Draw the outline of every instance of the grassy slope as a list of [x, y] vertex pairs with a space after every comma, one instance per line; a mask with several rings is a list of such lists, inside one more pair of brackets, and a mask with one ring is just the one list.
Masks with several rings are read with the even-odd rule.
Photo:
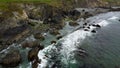
[[[51, 5], [51, 6], [60, 7], [62, 6], [63, 8], [63, 5], [62, 0], [0, 0], [0, 10], [5, 11], [7, 12], [5, 13], [18, 10], [18, 12], [20, 8], [17, 6], [17, 3], [45, 3]], [[70, 4], [72, 0], [63, 0], [65, 4], [69, 4], [69, 6], [73, 6], [71, 5]], [[103, 0], [101, 1], [112, 2], [120, 2], [120, 0]], [[85, 0], [81, 0], [81, 2], [83, 1]], [[10, 4], [13, 3], [15, 4]]]
[[[60, 0], [18, 0], [20, 1], [16, 0], [0, 0], [0, 9], [5, 9], [9, 7], [10, 6], [9, 3], [44, 3], [48, 4], [52, 6], [58, 7], [62, 6], [62, 4]], [[13, 5], [13, 7], [14, 7], [14, 6]]]

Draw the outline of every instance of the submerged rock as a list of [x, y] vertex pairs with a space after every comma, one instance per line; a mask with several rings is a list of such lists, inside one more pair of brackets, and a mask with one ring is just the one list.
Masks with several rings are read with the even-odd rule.
[[58, 36], [57, 39], [58, 40], [62, 38], [64, 36]]
[[[21, 57], [19, 51], [17, 50], [11, 49], [13, 50], [8, 51], [8, 53], [0, 60], [0, 64], [5, 67], [14, 67], [18, 65], [19, 65], [19, 64], [21, 61]], [[2, 56], [2, 55], [1, 54], [1, 56]]]
[[118, 20], [119, 22], [120, 20], [120, 19]]
[[93, 33], [96, 33], [96, 31], [94, 30], [90, 31]]
[[96, 27], [100, 28], [101, 26], [97, 24]]
[[88, 24], [86, 23], [82, 24], [85, 26]]
[[89, 29], [90, 29], [90, 26], [86, 27]]
[[89, 29], [84, 29], [84, 31], [89, 31]]
[[102, 27], [98, 24], [92, 24], [92, 26], [100, 28]]

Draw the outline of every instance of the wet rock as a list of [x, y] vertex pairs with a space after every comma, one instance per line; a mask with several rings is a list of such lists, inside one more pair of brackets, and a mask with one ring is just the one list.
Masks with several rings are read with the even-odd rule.
[[119, 22], [120, 20], [120, 19], [118, 20]]
[[72, 26], [77, 26], [80, 25], [76, 22], [69, 22], [69, 25]]
[[40, 65], [41, 61], [42, 60], [37, 61], [39, 60], [34, 60], [34, 62], [32, 62], [32, 68], [38, 68], [38, 62]]
[[89, 29], [90, 29], [90, 26], [86, 27]]
[[102, 27], [98, 24], [92, 24], [92, 26], [100, 28]]
[[44, 36], [40, 33], [36, 33], [35, 35], [34, 33], [34, 37], [37, 39], [41, 40], [41, 41], [45, 40]]
[[59, 30], [55, 29], [51, 29], [53, 30], [50, 30], [50, 34], [55, 35], [59, 35], [59, 33], [60, 35]]
[[97, 24], [96, 27], [101, 28], [101, 26]]
[[84, 31], [89, 31], [89, 29], [84, 29]]
[[62, 36], [58, 36], [57, 39], [58, 40], [62, 38]]
[[85, 58], [89, 56], [88, 53], [85, 51], [86, 50], [80, 47], [79, 46], [75, 52], [79, 57], [84, 58]]
[[51, 44], [55, 44], [57, 42], [55, 41], [51, 41]]
[[85, 26], [80, 27], [83, 28], [85, 28]]
[[85, 26], [88, 24], [86, 23], [82, 24]]
[[26, 41], [20, 45], [24, 48], [29, 47], [29, 48], [33, 48], [40, 45], [38, 41]]
[[82, 12], [85, 12], [85, 9], [83, 9]]
[[38, 60], [38, 55], [37, 57], [39, 50], [41, 50], [45, 47], [41, 46], [37, 46], [39, 47], [36, 47], [32, 49], [28, 52], [28, 60], [31, 61]]
[[96, 31], [94, 30], [90, 31], [93, 33], [96, 33]]
[[94, 24], [90, 24], [95, 27], [97, 26]]
[[[19, 65], [19, 64], [21, 61], [21, 57], [19, 51], [17, 50], [11, 49], [13, 50], [8, 51], [8, 53], [0, 60], [0, 64], [5, 67], [14, 67], [18, 65]], [[2, 55], [1, 54], [1, 56], [2, 56]]]

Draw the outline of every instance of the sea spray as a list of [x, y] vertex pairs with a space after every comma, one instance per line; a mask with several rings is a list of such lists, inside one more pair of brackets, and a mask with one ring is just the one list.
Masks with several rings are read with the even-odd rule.
[[[83, 42], [81, 41], [85, 41], [83, 40], [87, 38], [85, 37], [91, 36], [94, 34], [90, 31], [93, 30], [97, 29], [98, 28], [91, 25], [88, 27], [90, 27], [89, 31], [85, 31], [82, 29], [77, 30], [61, 39], [59, 40], [62, 40], [58, 42], [62, 45], [58, 46], [62, 49], [59, 49], [57, 44], [59, 43], [54, 44], [56, 45], [51, 45], [40, 51], [39, 50], [38, 56], [40, 60], [41, 58], [41, 64], [39, 64], [38, 68], [43, 68], [47, 66], [47, 65], [51, 65], [49, 64], [48, 63], [48, 58], [49, 60], [51, 56], [49, 53], [49, 57], [48, 56], [47, 59], [42, 59], [45, 57], [45, 53], [46, 51], [50, 53], [51, 49], [52, 50], [54, 50], [54, 54], [55, 53], [59, 52], [59, 56], [61, 56], [61, 59], [60, 59], [63, 64], [68, 65], [68, 66], [64, 66], [67, 67], [69, 66], [69, 62], [70, 63], [76, 63], [76, 61], [74, 57], [74, 53], [73, 52], [77, 50], [77, 47]], [[101, 17], [100, 15], [94, 23], [93, 22], [93, 21], [88, 24], [93, 24], [91, 23], [96, 24], [97, 24], [101, 26], [101, 28], [102, 28], [110, 24], [111, 23], [107, 20], [114, 19], [118, 18], [114, 16], [115, 17], [111, 17], [114, 15], [112, 14], [113, 15], [109, 15], [109, 13], [105, 14], [108, 15], [107, 17], [103, 19], [102, 17], [105, 15], [103, 13]], [[56, 63], [50, 63], [53, 64], [58, 64]], [[52, 68], [51, 66], [48, 68]], [[93, 19], [95, 19], [94, 17]]]

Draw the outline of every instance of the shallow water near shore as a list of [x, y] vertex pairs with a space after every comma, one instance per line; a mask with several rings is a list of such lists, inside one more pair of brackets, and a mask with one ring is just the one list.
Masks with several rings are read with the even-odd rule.
[[[40, 60], [41, 58], [41, 64], [39, 64], [38, 68], [119, 68], [120, 66], [120, 40], [120, 20], [119, 22], [120, 16], [120, 12], [110, 12], [101, 14], [89, 18], [85, 21], [89, 23], [87, 24], [96, 24], [96, 23], [101, 25], [101, 28], [96, 28], [91, 26], [89, 31], [84, 31], [84, 29], [83, 28], [77, 29], [83, 24], [83, 20], [78, 21], [78, 23], [81, 25], [74, 27], [72, 27], [68, 25], [68, 21], [66, 25], [60, 32], [63, 36], [64, 37], [59, 40], [58, 40], [56, 44], [54, 44], [50, 45], [50, 41], [55, 40], [56, 40], [56, 37], [47, 33], [48, 36], [46, 40], [42, 42], [41, 43], [45, 45], [45, 48], [43, 50], [39, 51], [38, 56]], [[31, 63], [27, 61], [27, 57], [25, 57], [24, 57], [25, 55], [27, 56], [27, 52], [31, 49], [27, 48], [28, 49], [22, 49], [22, 48], [18, 46], [18, 48], [22, 54], [22, 57], [25, 59], [22, 59], [23, 62], [17, 67], [14, 68], [32, 68], [31, 65]], [[32, 35], [25, 40], [35, 40]], [[91, 30], [92, 30], [95, 29], [96, 31], [96, 33], [92, 33]], [[45, 56], [46, 54], [47, 56], [47, 57]], [[16, 45], [18, 45], [17, 43]], [[2, 68], [1, 66], [0, 68]]]
[[109, 25], [105, 27], [103, 27], [99, 30], [96, 31], [98, 31], [97, 34], [94, 35], [85, 39], [81, 45], [81, 48], [85, 49], [86, 51], [89, 55], [87, 58], [80, 60], [82, 59], [78, 58], [81, 62], [82, 60], [83, 65], [81, 65], [81, 68], [117, 68], [117, 67], [119, 68], [120, 66], [119, 67], [120, 63], [119, 64], [120, 60], [120, 48], [119, 50], [120, 46], [120, 30], [119, 32], [120, 28], [120, 21], [117, 20], [120, 19], [120, 17], [119, 13], [112, 13], [110, 14], [114, 14], [112, 18], [108, 18], [110, 19], [106, 21], [109, 22]]
[[[119, 67], [120, 57], [120, 48], [119, 50], [120, 45], [118, 44], [120, 44], [119, 39], [120, 41], [119, 35], [120, 37], [120, 20], [119, 22], [120, 16], [120, 12], [108, 12], [110, 13], [106, 13], [95, 16], [87, 19], [88, 21], [89, 19], [89, 23], [99, 23], [102, 27], [98, 29], [96, 29], [97, 33], [92, 33], [88, 31], [83, 31], [83, 29], [77, 30], [70, 34], [69, 34], [60, 40], [59, 39], [58, 43], [54, 45], [56, 46], [50, 45], [43, 50], [39, 52], [38, 57], [39, 55], [39, 59], [43, 59], [44, 55], [49, 55], [48, 56], [47, 59], [42, 60], [43, 63], [40, 64], [38, 68], [43, 68], [47, 66], [47, 68], [57, 67], [58, 68], [112, 68]], [[84, 57], [83, 55], [81, 58], [81, 54], [79, 52], [82, 48], [82, 52], [84, 52], [88, 55]], [[41, 55], [42, 53], [43, 55]]]

